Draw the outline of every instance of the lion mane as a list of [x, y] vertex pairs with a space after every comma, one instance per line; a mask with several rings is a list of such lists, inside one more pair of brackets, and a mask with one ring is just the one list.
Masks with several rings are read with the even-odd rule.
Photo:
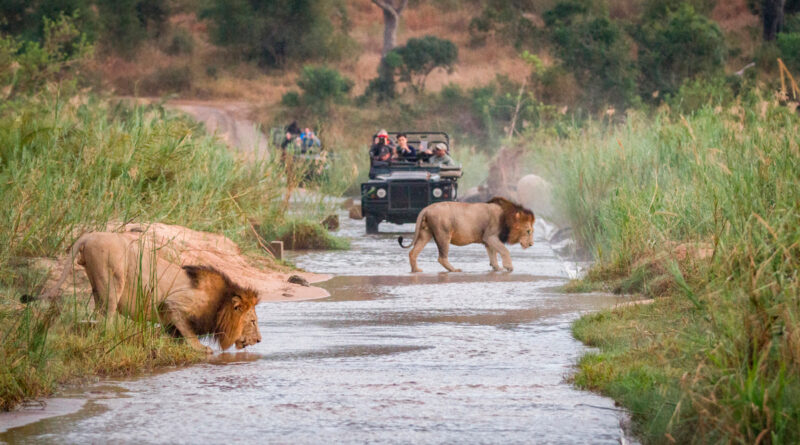
[[505, 198], [499, 197], [494, 197], [487, 202], [487, 203], [499, 205], [502, 209], [500, 221], [501, 230], [497, 237], [504, 243], [516, 243], [518, 239], [509, 241], [509, 236], [519, 219], [517, 215], [524, 215], [528, 216], [535, 222], [535, 217], [532, 211]]
[[[193, 288], [206, 292], [211, 300], [210, 306], [213, 310], [197, 314], [191, 321], [196, 332], [212, 333], [222, 349], [227, 349], [242, 337], [246, 319], [245, 314], [257, 304], [258, 298], [254, 290], [242, 287], [233, 282], [227, 275], [210, 266], [186, 265], [183, 269], [191, 282]], [[242, 300], [241, 309], [237, 309], [235, 302], [237, 297]]]
[[194, 349], [211, 353], [211, 349], [199, 342], [198, 335], [212, 335], [223, 350], [234, 344], [240, 349], [260, 341], [255, 308], [259, 297], [255, 290], [237, 285], [226, 275], [213, 267], [198, 265], [181, 266], [164, 258], [165, 246], [158, 246], [152, 237], [142, 233], [89, 232], [79, 237], [70, 250], [71, 255], [64, 264], [61, 277], [55, 287], [43, 293], [42, 297], [55, 298], [60, 292], [61, 286], [72, 269], [72, 260], [82, 265], [91, 285], [96, 311], [105, 313], [107, 319], [113, 319], [117, 313], [133, 318], [159, 323], [166, 327], [173, 335], [183, 337]]
[[514, 244], [519, 243], [524, 249], [533, 245], [533, 226], [535, 219], [533, 212], [505, 198], [496, 197], [484, 203], [446, 202], [434, 203], [423, 209], [418, 216], [413, 241], [409, 246], [403, 245], [403, 236], [398, 237], [398, 242], [402, 248], [411, 247], [409, 258], [412, 272], [421, 272], [416, 259], [430, 239], [436, 243], [439, 253], [438, 262], [450, 272], [460, 272], [448, 261], [449, 245], [463, 246], [468, 244], [479, 243], [486, 247], [492, 269], [496, 271], [501, 270], [497, 260], [497, 254], [501, 256], [504, 268], [509, 271], [513, 271], [510, 254], [504, 243]]

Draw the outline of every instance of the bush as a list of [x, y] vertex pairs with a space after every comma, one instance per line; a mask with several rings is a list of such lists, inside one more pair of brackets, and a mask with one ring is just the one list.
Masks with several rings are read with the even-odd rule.
[[673, 11], [668, 11], [664, 17], [656, 17], [641, 24], [638, 31], [638, 58], [639, 68], [642, 74], [640, 86], [640, 91], [644, 97], [651, 97], [652, 92], [658, 92], [662, 95], [673, 93], [688, 79], [693, 79], [701, 75], [716, 75], [722, 70], [726, 54], [724, 37], [720, 28], [715, 22], [698, 13], [690, 6], [684, 3]]
[[209, 18], [212, 26], [210, 30], [213, 41], [220, 45], [227, 46], [247, 59], [255, 61], [264, 66], [280, 67], [291, 61], [328, 60], [338, 60], [354, 45], [347, 34], [349, 20], [343, 0], [332, 1], [320, 0], [269, 0], [258, 2], [242, 0], [213, 0], [210, 7], [202, 12], [202, 17]]
[[281, 101], [281, 105], [288, 107], [297, 107], [301, 105], [302, 101], [299, 93], [295, 91], [289, 91], [282, 96]]
[[796, 32], [794, 33], [779, 33], [777, 39], [777, 44], [780, 51], [781, 57], [789, 69], [793, 71], [795, 74], [800, 73], [800, 32]]
[[169, 37], [168, 43], [164, 49], [167, 54], [176, 55], [191, 54], [194, 50], [195, 41], [193, 37], [189, 31], [183, 28], [179, 28]]
[[347, 95], [353, 86], [353, 81], [345, 77], [334, 68], [322, 67], [304, 66], [302, 71], [297, 81], [297, 84], [303, 92], [302, 98], [302, 102], [307, 105], [316, 109], [321, 112], [326, 112], [332, 103], [342, 103], [347, 97]]
[[177, 93], [190, 90], [193, 82], [193, 74], [189, 66], [185, 65], [172, 65], [158, 69], [143, 79], [139, 85], [140, 93], [154, 95], [168, 93]]
[[283, 242], [285, 248], [293, 250], [303, 250], [307, 249], [316, 250], [322, 250], [326, 249], [337, 250], [341, 250], [349, 248], [349, 242], [345, 239], [331, 235], [320, 223], [306, 220], [291, 219], [278, 228], [274, 236]]
[[636, 67], [630, 55], [631, 47], [627, 36], [620, 27], [607, 16], [607, 12], [598, 12], [591, 9], [584, 3], [572, 1], [562, 1], [544, 15], [545, 21], [551, 33], [551, 38], [564, 64], [564, 68], [572, 73], [583, 90], [583, 100], [590, 108], [595, 110], [610, 105], [623, 110], [634, 101], [637, 75]]
[[11, 87], [7, 95], [26, 94], [38, 91], [48, 82], [59, 82], [64, 89], [76, 81], [76, 76], [94, 49], [87, 42], [86, 36], [78, 31], [74, 23], [74, 18], [62, 15], [58, 20], [44, 19], [44, 35], [42, 43], [29, 41], [22, 45], [12, 38], [0, 36], [0, 87]]

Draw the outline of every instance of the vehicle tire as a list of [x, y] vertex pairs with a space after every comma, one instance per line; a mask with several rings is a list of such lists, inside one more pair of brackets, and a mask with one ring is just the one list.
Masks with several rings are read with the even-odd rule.
[[377, 234], [378, 232], [379, 221], [377, 217], [373, 215], [366, 215], [366, 234]]

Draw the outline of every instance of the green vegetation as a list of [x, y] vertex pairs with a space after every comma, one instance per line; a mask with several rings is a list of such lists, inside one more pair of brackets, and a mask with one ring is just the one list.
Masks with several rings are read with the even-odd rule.
[[655, 304], [612, 310], [586, 316], [575, 325], [575, 336], [600, 350], [581, 359], [577, 384], [609, 394], [631, 410], [639, 433], [647, 443], [753, 442], [794, 443], [800, 441], [796, 427], [800, 414], [800, 346], [798, 342], [800, 239], [796, 221], [800, 220], [800, 190], [797, 186], [800, 120], [794, 111], [751, 93], [724, 107], [711, 103], [687, 116], [663, 110], [652, 116], [631, 112], [624, 124], [610, 128], [593, 122], [560, 138], [539, 138], [538, 155], [550, 162], [559, 197], [582, 243], [594, 251], [597, 263], [587, 280], [610, 282], [621, 291], [642, 293], [656, 298]]
[[[113, 324], [93, 313], [89, 292], [70, 295], [61, 300], [38, 301], [48, 269], [45, 258], [59, 256], [80, 231], [105, 230], [109, 223], [136, 221], [175, 224], [226, 235], [252, 254], [260, 254], [259, 241], [252, 237], [253, 227], [282, 227], [288, 224], [286, 209], [291, 194], [306, 171], [296, 165], [293, 175], [286, 175], [281, 160], [243, 162], [200, 125], [182, 115], [165, 110], [161, 105], [137, 106], [77, 91], [77, 70], [91, 50], [67, 18], [56, 22], [45, 21], [44, 43], [27, 43], [22, 52], [14, 39], [0, 38], [0, 86], [6, 99], [0, 105], [0, 194], [5, 202], [0, 214], [0, 231], [6, 235], [0, 249], [0, 363], [0, 409], [9, 409], [27, 398], [49, 394], [60, 383], [94, 375], [125, 375], [161, 366], [186, 364], [202, 359], [182, 342], [167, 337], [161, 328], [138, 318], [119, 317]], [[320, 204], [299, 209], [304, 217], [321, 220], [331, 209]], [[307, 184], [310, 189], [323, 187], [332, 194], [342, 185], [333, 180]], [[326, 233], [320, 237], [339, 248], [347, 247]], [[317, 233], [321, 224], [303, 226]]]
[[452, 72], [454, 63], [457, 61], [458, 53], [457, 47], [450, 41], [432, 36], [426, 36], [422, 38], [412, 38], [403, 46], [393, 49], [386, 57], [387, 63], [399, 72], [399, 80], [411, 86], [416, 93], [424, 92], [426, 78], [435, 69], [442, 68]]
[[291, 62], [314, 60], [339, 60], [353, 45], [347, 34], [348, 19], [346, 9], [342, 1], [306, 0], [273, 0], [261, 2], [214, 0], [210, 8], [202, 13], [213, 22], [212, 36], [217, 44], [232, 47], [246, 58], [267, 66], [279, 67]]

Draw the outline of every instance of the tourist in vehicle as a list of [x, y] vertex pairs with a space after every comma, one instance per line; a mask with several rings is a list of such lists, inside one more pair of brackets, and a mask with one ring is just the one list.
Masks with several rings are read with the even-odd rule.
[[310, 152], [314, 150], [314, 148], [321, 148], [321, 142], [315, 134], [310, 128], [306, 127], [300, 137], [301, 143], [301, 152], [303, 153]]
[[397, 136], [397, 145], [395, 149], [396, 159], [401, 160], [416, 160], [417, 156], [416, 149], [412, 146], [408, 145], [408, 140], [407, 135], [403, 133], [399, 133]]
[[387, 131], [382, 129], [375, 135], [372, 147], [370, 149], [370, 155], [373, 160], [385, 160], [380, 158], [385, 158], [387, 152], [388, 154], [387, 162], [393, 157], [395, 152], [394, 147], [391, 143]]
[[436, 143], [433, 147], [433, 156], [427, 161], [430, 163], [435, 165], [446, 166], [458, 166], [455, 162], [447, 153], [447, 146], [443, 143]]

